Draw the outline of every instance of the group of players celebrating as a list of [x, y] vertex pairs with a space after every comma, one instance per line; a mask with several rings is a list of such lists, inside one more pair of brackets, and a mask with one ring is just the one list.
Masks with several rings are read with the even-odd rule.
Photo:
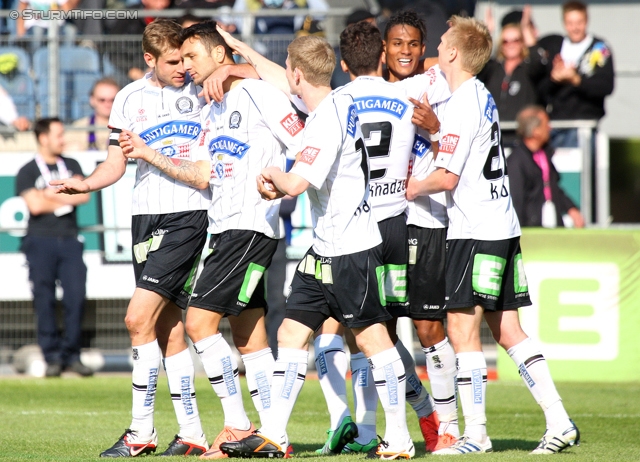
[[[545, 413], [547, 430], [533, 454], [553, 454], [579, 442], [579, 432], [562, 405], [543, 355], [519, 325], [518, 308], [530, 304], [519, 242], [520, 228], [511, 201], [497, 110], [491, 95], [475, 77], [489, 58], [493, 44], [487, 28], [475, 19], [453, 16], [439, 46], [438, 65], [422, 61], [426, 36], [424, 24], [414, 12], [400, 12], [389, 20], [383, 38], [376, 26], [366, 21], [348, 26], [340, 36], [341, 65], [352, 81], [332, 92], [330, 82], [335, 63], [335, 52], [322, 37], [300, 36], [289, 44], [285, 70], [207, 21], [182, 30], [174, 21], [158, 19], [146, 26], [142, 44], [150, 74], [119, 91], [112, 108], [108, 157], [88, 178], [52, 181], [63, 194], [94, 192], [121, 179], [129, 159], [138, 160], [132, 211], [132, 235], [136, 288], [125, 317], [133, 348], [132, 420], [128, 429], [101, 457], [132, 457], [157, 451], [158, 440], [153, 417], [158, 371], [162, 360], [180, 429], [163, 455], [197, 455], [206, 459], [233, 457], [289, 457], [292, 451], [285, 428], [307, 373], [309, 340], [315, 335], [316, 365], [331, 417], [328, 439], [319, 454], [363, 452], [380, 459], [412, 458], [416, 452], [408, 430], [405, 403], [409, 402], [417, 414], [427, 453], [455, 455], [493, 450], [486, 429], [485, 407], [487, 368], [480, 341], [480, 323], [484, 317], [495, 338], [515, 362], [526, 385]], [[274, 359], [266, 338], [264, 277], [282, 233], [278, 216], [281, 197], [308, 194], [313, 222], [313, 243], [296, 268], [278, 338], [278, 358]], [[194, 368], [184, 333], [191, 339], [224, 412], [224, 431], [209, 445], [201, 425], [194, 387]], [[428, 393], [416, 373], [413, 359], [394, 332], [398, 316], [411, 316], [425, 354], [432, 393]], [[223, 316], [229, 319], [234, 343], [244, 363], [248, 388], [262, 424], [257, 431], [244, 410], [236, 360], [218, 327]], [[353, 420], [346, 399], [347, 361], [342, 336], [348, 339], [356, 414]], [[376, 439], [375, 414], [379, 399], [387, 424], [382, 442]], [[194, 278], [208, 233], [210, 237], [201, 274]], [[464, 434], [458, 428], [458, 399], [464, 415]], [[248, 64], [234, 64], [233, 53], [241, 55]], [[285, 171], [285, 158], [295, 159], [292, 169]]]

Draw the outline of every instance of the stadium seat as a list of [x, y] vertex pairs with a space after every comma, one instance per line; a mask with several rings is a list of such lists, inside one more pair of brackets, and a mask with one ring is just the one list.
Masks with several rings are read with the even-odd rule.
[[17, 73], [29, 74], [31, 67], [31, 59], [29, 53], [24, 49], [20, 47], [16, 46], [6, 45], [8, 46], [0, 46], [0, 56], [7, 54], [12, 54], [16, 56], [18, 60], [17, 69]]
[[0, 84], [11, 96], [17, 109], [19, 115], [26, 117], [31, 121], [35, 120], [36, 111], [35, 104], [36, 98], [34, 81], [25, 73], [19, 72], [10, 76], [0, 76]]
[[[66, 124], [90, 113], [89, 98], [89, 92], [94, 82], [101, 77], [100, 69], [101, 61], [98, 52], [90, 48], [71, 46], [61, 46], [59, 50], [60, 62], [59, 66], [60, 72], [59, 89], [60, 95], [59, 116]], [[47, 48], [40, 48], [34, 53], [33, 64], [34, 72], [37, 78], [37, 96], [40, 106], [42, 116], [50, 115], [48, 96], [49, 74], [48, 58], [49, 54]]]

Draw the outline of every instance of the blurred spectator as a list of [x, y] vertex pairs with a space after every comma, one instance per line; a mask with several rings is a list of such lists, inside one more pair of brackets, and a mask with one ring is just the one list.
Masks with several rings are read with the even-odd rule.
[[[16, 20], [16, 31], [18, 38], [27, 35], [34, 37], [33, 43], [34, 49], [38, 47], [45, 37], [52, 20], [46, 19], [23, 19], [21, 13]], [[81, 0], [18, 0], [18, 10], [21, 12], [25, 10], [36, 10], [46, 12], [53, 10], [59, 10], [68, 11], [76, 8]], [[65, 35], [69, 37], [75, 36], [76, 30], [74, 26], [59, 19], [58, 24], [60, 28], [60, 35]]]
[[[331, 84], [331, 88], [334, 89], [344, 85], [350, 82], [350, 78], [348, 72], [343, 71], [340, 64], [341, 59], [341, 53], [339, 47], [334, 47], [334, 51], [336, 55], [336, 66], [332, 75]], [[359, 22], [364, 21], [377, 25], [375, 16], [368, 10], [364, 9], [356, 9], [347, 16], [345, 27]]]
[[425, 57], [438, 57], [437, 47], [440, 43], [440, 38], [448, 29], [447, 21], [450, 17], [437, 1], [432, 1], [414, 0], [405, 6], [404, 10], [415, 11], [425, 24], [427, 34], [424, 39], [425, 45]]
[[[122, 81], [124, 76], [130, 81], [134, 81], [144, 77], [147, 67], [140, 52], [139, 47], [123, 46], [120, 43], [116, 48], [109, 51], [109, 58], [111, 62], [116, 68], [119, 74], [118, 81]], [[106, 21], [105, 26], [109, 35], [135, 35], [137, 40], [142, 35], [146, 26], [152, 22], [156, 18], [139, 15], [137, 19], [123, 19]], [[141, 0], [142, 11], [155, 10], [163, 10], [169, 8], [171, 4], [171, 0]]]
[[19, 131], [27, 131], [30, 127], [30, 121], [25, 117], [18, 114], [16, 107], [10, 95], [0, 86], [0, 124], [13, 128]]
[[[542, 82], [540, 89], [549, 113], [552, 120], [599, 120], [605, 115], [604, 98], [611, 94], [614, 88], [614, 69], [611, 49], [603, 40], [588, 33], [587, 28], [588, 17], [586, 5], [578, 1], [568, 1], [562, 7], [563, 20], [566, 36], [554, 35], [541, 38], [537, 45], [546, 51], [548, 57], [546, 78]], [[577, 129], [555, 129], [552, 138], [552, 144], [557, 147], [578, 147]]]
[[542, 106], [528, 106], [517, 114], [517, 129], [518, 139], [511, 154], [507, 159], [511, 195], [521, 226], [531, 226], [552, 228], [566, 226], [584, 228], [584, 219], [579, 210], [559, 186], [560, 176], [552, 162], [554, 151], [549, 142], [551, 130], [547, 113]]
[[[308, 20], [306, 33], [324, 34], [319, 24], [320, 16], [307, 19], [306, 15], [284, 16], [258, 16], [254, 19], [253, 34], [265, 36], [260, 38], [256, 37], [257, 41], [254, 45], [255, 49], [268, 58], [284, 67], [287, 54], [287, 47], [296, 32], [301, 31], [305, 25], [305, 20]], [[326, 0], [236, 0], [232, 10], [236, 12], [246, 12], [250, 11], [257, 12], [261, 10], [294, 10], [304, 8], [319, 11], [328, 11], [329, 7]], [[242, 33], [243, 19], [239, 17], [236, 21], [236, 29]], [[265, 35], [285, 35], [291, 37], [283, 38], [270, 38]]]
[[107, 128], [112, 106], [116, 95], [120, 88], [117, 82], [111, 78], [102, 78], [95, 83], [91, 91], [89, 103], [93, 110], [93, 114], [73, 122], [72, 127], [82, 128], [86, 128], [86, 131], [71, 131], [67, 133], [66, 142], [66, 150], [71, 151], [102, 150], [107, 150], [108, 144], [109, 132]]
[[177, 21], [180, 25], [183, 28], [187, 28], [191, 26], [192, 25], [202, 22], [204, 19], [194, 15], [190, 13], [188, 13], [177, 19]]
[[[75, 177], [84, 178], [79, 163], [73, 159], [62, 157], [64, 145], [64, 126], [58, 118], [48, 118], [35, 121], [35, 131], [38, 147], [35, 158], [21, 168], [16, 176], [16, 193], [25, 200], [30, 214], [27, 231], [20, 247], [27, 259], [33, 295], [33, 304], [37, 320], [37, 332], [38, 342], [47, 364], [46, 377], [57, 377], [67, 367], [84, 377], [94, 373], [80, 361], [82, 322], [84, 311], [87, 269], [83, 259], [83, 245], [78, 236], [78, 228], [75, 207], [88, 201], [89, 193], [71, 196], [59, 195], [48, 183], [53, 179]], [[61, 338], [58, 328], [56, 312], [56, 280], [63, 289], [64, 334]]]
[[[502, 22], [503, 26], [499, 38], [496, 56], [489, 61], [477, 77], [483, 82], [494, 98], [498, 108], [501, 121], [515, 121], [517, 113], [526, 106], [540, 103], [536, 86], [544, 75], [544, 66], [536, 48], [527, 48], [525, 35], [529, 36], [529, 42], [534, 39], [533, 25], [528, 18], [528, 14], [523, 16], [521, 12], [513, 12], [508, 14]], [[515, 130], [502, 129], [502, 138], [504, 147], [510, 149], [516, 139]], [[527, 34], [523, 32], [528, 29]]]

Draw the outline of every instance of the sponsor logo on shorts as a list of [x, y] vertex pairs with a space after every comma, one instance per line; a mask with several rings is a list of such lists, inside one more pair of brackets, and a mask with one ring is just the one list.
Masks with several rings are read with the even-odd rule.
[[351, 319], [355, 316], [352, 314], [343, 314], [343, 318], [346, 319]]
[[446, 134], [440, 141], [439, 148], [439, 152], [447, 154], [453, 154], [457, 146], [459, 140], [459, 136], [454, 134]]
[[307, 146], [302, 150], [300, 158], [299, 157], [300, 162], [303, 162], [312, 165], [320, 151], [320, 149], [309, 146]]
[[304, 129], [304, 122], [295, 114], [291, 113], [284, 118], [280, 123], [291, 136], [294, 136]]
[[148, 276], [147, 275], [143, 275], [142, 278], [143, 281], [145, 281], [157, 284], [158, 282], [159, 284], [159, 280]]
[[424, 304], [422, 308], [424, 309], [422, 310], [438, 310], [440, 309], [440, 305], [434, 305]]

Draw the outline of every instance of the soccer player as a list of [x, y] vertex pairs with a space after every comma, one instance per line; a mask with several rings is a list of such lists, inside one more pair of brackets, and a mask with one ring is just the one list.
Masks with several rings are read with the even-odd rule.
[[[286, 96], [266, 82], [252, 79], [232, 79], [227, 82], [226, 93], [222, 102], [209, 104], [204, 114], [201, 146], [212, 158], [212, 182], [213, 199], [209, 214], [210, 252], [191, 299], [186, 322], [187, 331], [204, 365], [213, 387], [222, 400], [225, 417], [225, 427], [204, 457], [211, 458], [226, 457], [218, 450], [221, 442], [241, 439], [255, 430], [244, 413], [237, 366], [230, 348], [219, 331], [219, 324], [224, 316], [229, 320], [235, 345], [242, 355], [250, 394], [262, 420], [265, 409], [270, 406], [269, 383], [273, 373], [274, 359], [268, 344], [265, 326], [265, 288], [262, 276], [270, 264], [283, 231], [279, 227], [279, 201], [265, 201], [256, 189], [255, 179], [262, 169], [273, 166], [284, 170], [286, 154], [293, 158], [299, 150], [304, 124], [297, 116]], [[232, 52], [216, 29], [215, 21], [209, 21], [187, 28], [184, 33], [183, 56], [186, 68], [198, 85], [219, 66], [234, 63]]]
[[[439, 421], [437, 441], [429, 450], [434, 451], [453, 445], [459, 436], [457, 403], [455, 381], [456, 372], [455, 353], [445, 334], [444, 323], [446, 316], [444, 309], [445, 283], [444, 274], [447, 228], [448, 224], [445, 192], [436, 195], [417, 197], [408, 194], [409, 201], [406, 212], [409, 240], [409, 259], [408, 270], [409, 314], [412, 319], [425, 356], [431, 391]], [[416, 13], [411, 11], [401, 11], [391, 17], [385, 30], [385, 53], [389, 79], [404, 89], [414, 103], [426, 92], [428, 105], [442, 122], [442, 109], [451, 95], [446, 79], [437, 65], [422, 73], [420, 58], [425, 50], [426, 26]], [[414, 120], [418, 126], [410, 167], [415, 178], [424, 179], [433, 168], [434, 151], [438, 148], [439, 131], [421, 129], [419, 120]], [[414, 119], [422, 116], [423, 109], [416, 104]], [[422, 431], [429, 421], [420, 421]]]
[[145, 61], [152, 71], [143, 78], [128, 85], [117, 94], [110, 117], [111, 136], [107, 159], [85, 180], [70, 179], [51, 182], [60, 187], [59, 192], [73, 194], [95, 191], [113, 184], [124, 175], [127, 161], [118, 142], [119, 133], [125, 129], [136, 133], [160, 155], [156, 160], [173, 164], [181, 172], [180, 181], [169, 177], [152, 163], [138, 160], [132, 207], [132, 240], [136, 288], [127, 310], [125, 322], [131, 338], [133, 357], [133, 399], [131, 424], [115, 444], [102, 453], [101, 457], [131, 457], [154, 452], [159, 444], [153, 418], [156, 389], [160, 364], [162, 357], [180, 430], [163, 455], [202, 454], [209, 448], [201, 426], [194, 390], [194, 368], [185, 337], [182, 310], [186, 308], [191, 289], [192, 278], [206, 239], [207, 213], [211, 200], [208, 174], [203, 176], [201, 170], [210, 171], [209, 155], [195, 149], [201, 132], [200, 112], [203, 101], [198, 98], [195, 83], [187, 82], [180, 53], [181, 27], [172, 21], [159, 19], [146, 26], [142, 41]]
[[[427, 450], [431, 452], [437, 444], [439, 423], [432, 400], [416, 373], [413, 358], [396, 335], [396, 323], [398, 316], [408, 316], [406, 279], [408, 256], [408, 236], [404, 213], [407, 205], [405, 187], [411, 154], [414, 143], [415, 127], [412, 122], [413, 106], [401, 88], [382, 79], [383, 42], [379, 29], [370, 23], [362, 22], [348, 26], [340, 36], [341, 65], [353, 81], [336, 91], [354, 96], [370, 162], [370, 202], [383, 239], [383, 288], [380, 293], [383, 305], [394, 316], [387, 324], [389, 334], [402, 359], [407, 379], [406, 398], [418, 415]], [[345, 437], [344, 419], [348, 412], [344, 382], [346, 367], [346, 356], [342, 348], [342, 330], [332, 329], [335, 323], [330, 318], [314, 342], [317, 368], [331, 417], [332, 425], [327, 442], [320, 452], [335, 452], [336, 438]], [[357, 345], [350, 342], [352, 379], [358, 435], [355, 441], [347, 443], [345, 450], [352, 452], [367, 452], [377, 447], [376, 430], [377, 396], [366, 357], [357, 349]], [[434, 115], [435, 127], [436, 132], [440, 123]]]
[[465, 422], [465, 433], [453, 446], [439, 450], [435, 454], [463, 454], [493, 451], [486, 429], [486, 362], [481, 349], [480, 327], [483, 316], [497, 341], [515, 362], [525, 383], [545, 414], [547, 431], [533, 454], [549, 454], [557, 452], [579, 442], [579, 431], [567, 414], [556, 390], [547, 365], [539, 349], [523, 331], [518, 319], [518, 307], [531, 305], [519, 242], [520, 228], [511, 201], [505, 158], [501, 145], [498, 112], [492, 96], [475, 77], [489, 59], [493, 43], [486, 26], [474, 19], [453, 16], [439, 46], [439, 64], [447, 79], [452, 95], [445, 107], [442, 120], [440, 147], [435, 163], [437, 169], [423, 180], [409, 178], [408, 189], [411, 194], [420, 195], [449, 191], [450, 197], [447, 259], [446, 264], [446, 305], [449, 335], [455, 351], [458, 368], [457, 384]]
[[231, 456], [255, 457], [277, 457], [285, 454], [288, 443], [285, 426], [305, 378], [308, 358], [308, 339], [328, 317], [334, 317], [354, 332], [358, 345], [372, 365], [374, 377], [386, 418], [385, 447], [380, 446], [379, 455], [383, 458], [411, 458], [415, 452], [406, 424], [405, 397], [405, 373], [401, 359], [389, 336], [383, 323], [391, 317], [381, 304], [379, 294], [382, 283], [381, 237], [369, 201], [369, 163], [353, 96], [345, 92], [331, 92], [330, 81], [335, 61], [334, 51], [326, 41], [314, 36], [297, 37], [289, 46], [286, 73], [291, 93], [300, 96], [310, 114], [303, 134], [303, 147], [295, 164], [288, 174], [275, 167], [264, 169], [257, 185], [265, 197], [280, 197], [285, 194], [296, 196], [308, 190], [314, 224], [314, 244], [298, 265], [287, 304], [287, 313], [279, 332], [279, 355], [273, 375], [271, 409], [258, 432], [238, 442], [222, 443], [221, 450]]
[[[265, 329], [265, 295], [262, 275], [269, 266], [281, 233], [279, 226], [279, 200], [265, 201], [256, 188], [255, 179], [262, 169], [273, 165], [284, 170], [286, 153], [292, 157], [298, 152], [304, 124], [296, 115], [287, 97], [269, 84], [260, 80], [232, 78], [226, 82], [226, 92], [222, 102], [207, 104], [202, 113], [202, 132], [198, 149], [212, 158], [211, 187], [213, 195], [209, 213], [209, 253], [194, 288], [186, 318], [186, 331], [202, 361], [213, 389], [221, 399], [225, 418], [225, 427], [202, 458], [213, 459], [227, 457], [219, 449], [220, 442], [240, 440], [255, 431], [244, 410], [236, 361], [229, 346], [218, 330], [223, 316], [229, 320], [235, 344], [244, 359], [249, 390], [260, 416], [270, 401], [269, 388], [274, 362]], [[190, 73], [194, 83], [199, 84], [220, 66], [234, 63], [231, 51], [216, 29], [215, 21], [205, 21], [185, 29], [182, 34], [182, 54], [185, 70]], [[158, 157], [158, 153], [144, 144], [143, 140], [127, 132], [130, 139], [124, 141], [126, 155], [150, 160]], [[163, 171], [170, 176], [180, 175], [168, 164]]]

